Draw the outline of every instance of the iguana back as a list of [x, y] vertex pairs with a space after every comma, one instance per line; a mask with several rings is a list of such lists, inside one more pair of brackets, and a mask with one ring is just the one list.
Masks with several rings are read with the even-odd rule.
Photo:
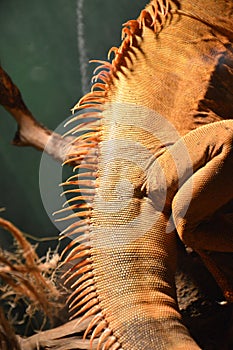
[[[74, 317], [83, 313], [83, 319], [94, 315], [85, 335], [92, 334], [91, 340], [100, 335], [99, 348], [114, 350], [120, 349], [131, 350], [199, 349], [182, 323], [176, 300], [174, 281], [177, 256], [176, 237], [167, 196], [153, 197], [150, 193], [149, 175], [152, 164], [183, 136], [200, 126], [231, 117], [233, 109], [232, 98], [233, 93], [232, 62], [232, 1], [199, 0], [194, 3], [188, 0], [178, 1], [157, 0], [150, 3], [141, 13], [138, 19], [127, 22], [123, 29], [124, 40], [119, 48], [112, 48], [115, 56], [111, 63], [102, 62], [95, 74], [92, 91], [81, 99], [74, 109], [83, 111], [72, 119], [85, 123], [74, 127], [72, 132], [77, 133], [77, 153], [70, 155], [70, 162], [79, 162], [76, 168], [82, 171], [66, 181], [66, 185], [74, 185], [80, 187], [66, 191], [76, 195], [66, 203], [73, 204], [66, 209], [75, 211], [67, 218], [74, 218], [75, 222], [63, 233], [74, 240], [66, 247], [64, 254], [71, 249], [66, 258], [66, 262], [73, 262], [74, 266], [67, 272], [67, 282], [73, 281], [73, 292], [68, 301]], [[166, 179], [158, 177], [158, 182], [161, 188], [166, 185]], [[180, 186], [176, 182], [173, 193]], [[82, 133], [87, 127], [88, 133]]]

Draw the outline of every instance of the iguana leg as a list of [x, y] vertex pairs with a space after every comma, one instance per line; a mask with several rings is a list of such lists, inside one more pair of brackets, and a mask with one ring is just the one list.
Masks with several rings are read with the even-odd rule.
[[[226, 129], [222, 131], [222, 126], [216, 125], [206, 128], [206, 133], [211, 132], [206, 139], [207, 143], [205, 146], [205, 138], [201, 143], [204, 147], [207, 163], [193, 174], [191, 178], [187, 180], [177, 193], [174, 198], [172, 205], [173, 218], [179, 235], [184, 242], [195, 249], [204, 249], [216, 251], [233, 252], [233, 222], [223, 215], [220, 216], [214, 215], [219, 209], [233, 198], [233, 153], [232, 151], [233, 121], [223, 123], [226, 128], [230, 123], [231, 129]], [[190, 199], [186, 195], [188, 186], [192, 185], [192, 196], [187, 211], [183, 217], [183, 208]], [[190, 144], [194, 157], [199, 157], [195, 153], [195, 148], [190, 140]], [[217, 138], [214, 148], [211, 135], [213, 131], [213, 139]]]
[[[181, 239], [189, 246], [195, 249], [209, 250], [227, 252], [233, 252], [233, 222], [229, 219], [227, 215], [216, 215], [219, 209], [233, 198], [233, 120], [227, 120], [214, 123], [199, 128], [187, 134], [177, 142], [156, 161], [151, 170], [148, 182], [149, 186], [149, 191], [156, 206], [156, 199], [164, 197], [166, 192], [166, 202], [165, 206], [171, 207], [174, 222], [178, 233]], [[166, 180], [166, 188], [159, 188], [161, 181], [158, 181], [158, 168], [162, 169], [163, 175]]]
[[[211, 144], [205, 148], [207, 157], [207, 163], [193, 174], [184, 184], [177, 193], [174, 198], [172, 205], [173, 217], [176, 224], [177, 231], [182, 240], [198, 252], [206, 266], [215, 278], [222, 290], [227, 300], [233, 303], [233, 285], [232, 276], [229, 272], [229, 269], [232, 273], [232, 258], [229, 256], [222, 256], [223, 253], [208, 253], [204, 250], [209, 250], [217, 252], [233, 252], [233, 223], [232, 216], [226, 211], [221, 208], [233, 198], [233, 163], [232, 140], [232, 121], [228, 121], [225, 125], [230, 126], [229, 133], [229, 139], [226, 133], [220, 129], [223, 126], [214, 125], [219, 132], [218, 137], [220, 143], [216, 142], [217, 152], [212, 153], [213, 149]], [[192, 198], [189, 204], [185, 204], [188, 198], [186, 197], [187, 188], [192, 180], [193, 187], [192, 194]], [[182, 216], [182, 203], [188, 206], [187, 212]], [[210, 130], [210, 137], [212, 133], [212, 128], [207, 127], [206, 130]], [[213, 138], [217, 137], [215, 132]], [[193, 152], [196, 151], [194, 146]]]

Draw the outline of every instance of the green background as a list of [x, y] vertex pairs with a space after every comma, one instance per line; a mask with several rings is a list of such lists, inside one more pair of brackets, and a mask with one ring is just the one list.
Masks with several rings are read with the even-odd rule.
[[[116, 1], [106, 0], [0, 0], [0, 60], [1, 64], [19, 88], [27, 105], [37, 119], [46, 126], [53, 130], [70, 114], [70, 109], [88, 88], [91, 76], [93, 65], [88, 65], [88, 59], [105, 59], [109, 48], [120, 44], [121, 24], [132, 18], [136, 18], [147, 2], [142, 0], [120, 0]], [[37, 237], [57, 236], [58, 232], [57, 228], [51, 222], [43, 206], [40, 194], [39, 181], [39, 169], [41, 157], [41, 153], [31, 148], [20, 148], [10, 145], [16, 130], [16, 122], [0, 106], [0, 206], [7, 209], [0, 215], [16, 224], [20, 229]], [[2, 248], [10, 244], [10, 237], [6, 232], [0, 229], [0, 241]], [[53, 186], [58, 186], [55, 182]]]

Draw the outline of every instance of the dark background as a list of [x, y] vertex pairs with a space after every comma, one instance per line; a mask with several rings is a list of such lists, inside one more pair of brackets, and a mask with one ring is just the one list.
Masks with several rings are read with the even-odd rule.
[[[124, 0], [39, 0], [0, 0], [0, 60], [1, 64], [22, 92], [25, 102], [36, 118], [47, 127], [53, 130], [69, 116], [70, 110], [77, 101], [89, 88], [91, 73], [95, 66], [87, 64], [90, 59], [105, 59], [110, 47], [120, 45], [121, 24], [129, 19], [136, 18], [147, 2], [143, 0], [128, 1]], [[41, 153], [32, 148], [18, 148], [10, 144], [16, 130], [16, 122], [0, 106], [0, 208], [6, 208], [0, 215], [16, 224], [20, 229], [36, 237], [44, 237], [57, 236], [58, 231], [49, 218], [43, 205], [40, 194], [39, 177], [39, 172]], [[4, 231], [0, 229], [0, 246], [5, 247], [11, 244], [10, 236]], [[53, 191], [53, 186], [57, 189], [58, 183], [52, 181], [49, 191]], [[48, 176], [52, 177], [48, 165]]]

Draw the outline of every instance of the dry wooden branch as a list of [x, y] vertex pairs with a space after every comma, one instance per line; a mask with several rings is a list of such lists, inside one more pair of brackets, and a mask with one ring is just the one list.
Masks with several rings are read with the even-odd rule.
[[66, 155], [71, 146], [70, 144], [73, 138], [69, 137], [64, 138], [60, 135], [51, 131], [39, 123], [32, 114], [23, 101], [22, 96], [17, 86], [13, 82], [7, 73], [0, 66], [0, 104], [11, 114], [18, 124], [18, 129], [13, 140], [13, 144], [17, 146], [31, 146], [41, 151], [44, 151], [57, 160], [62, 162], [66, 159]]

